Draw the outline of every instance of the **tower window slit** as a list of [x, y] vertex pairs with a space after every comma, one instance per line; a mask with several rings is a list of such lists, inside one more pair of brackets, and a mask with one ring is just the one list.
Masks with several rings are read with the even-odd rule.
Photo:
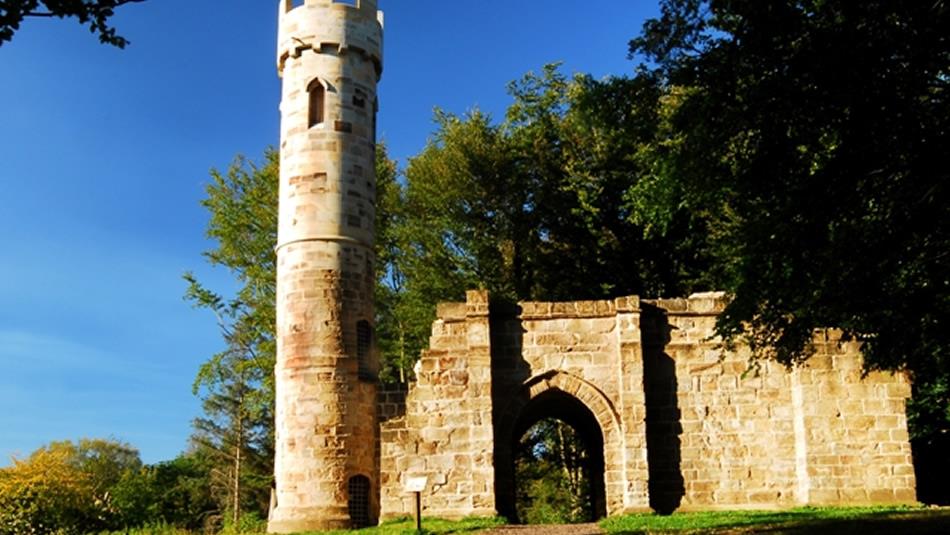
[[314, 79], [309, 85], [307, 89], [309, 97], [308, 128], [316, 125], [324, 122], [325, 104], [325, 88], [318, 79]]
[[371, 380], [375, 379], [370, 361], [372, 340], [372, 330], [368, 321], [362, 320], [357, 323], [357, 348], [358, 374], [360, 379]]
[[361, 108], [365, 108], [366, 102], [366, 93], [359, 89], [356, 89], [352, 99], [352, 102], [355, 107]]

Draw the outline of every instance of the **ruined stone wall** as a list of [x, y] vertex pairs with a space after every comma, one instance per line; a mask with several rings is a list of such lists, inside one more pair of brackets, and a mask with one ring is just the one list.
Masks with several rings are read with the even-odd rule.
[[905, 404], [911, 393], [909, 383], [903, 375], [875, 372], [863, 377], [858, 342], [842, 339], [841, 333], [831, 329], [815, 340], [816, 353], [805, 366], [793, 373], [793, 398], [799, 443], [798, 457], [800, 502], [814, 504], [863, 504], [912, 503], [916, 500], [914, 472], [906, 421]]
[[733, 352], [723, 351], [714, 335], [715, 320], [726, 304], [721, 294], [703, 294], [689, 298], [645, 302], [645, 362], [648, 440], [651, 460], [651, 503], [660, 509], [769, 508], [799, 505], [873, 504], [910, 503], [915, 501], [913, 473], [903, 405], [910, 392], [904, 376], [878, 372], [862, 378], [859, 345], [842, 341], [834, 331], [820, 333], [815, 340], [816, 353], [806, 366], [791, 371], [770, 361], [749, 369], [749, 350], [742, 347]]
[[912, 503], [916, 497], [903, 405], [910, 391], [903, 376], [879, 373], [862, 376], [859, 346], [830, 331], [815, 338], [816, 354], [807, 366], [792, 371], [768, 361], [751, 368], [748, 348], [725, 351], [714, 336], [716, 318], [726, 304], [721, 293], [699, 294], [689, 298], [642, 301], [633, 296], [614, 300], [493, 306], [489, 318], [485, 293], [469, 292], [467, 303], [441, 305], [430, 346], [417, 367], [417, 382], [410, 386], [404, 415], [382, 424], [383, 516], [396, 516], [412, 512], [411, 496], [401, 488], [405, 475], [426, 474], [434, 484], [423, 496], [428, 514], [453, 517], [494, 512], [513, 517], [513, 446], [527, 427], [544, 417], [561, 417], [602, 449], [601, 512], [608, 514], [645, 510], [775, 508], [803, 505]]
[[645, 356], [648, 430], [651, 466], [651, 503], [659, 510], [789, 506], [796, 504], [795, 438], [792, 409], [791, 376], [780, 366], [767, 361], [757, 373], [748, 370], [749, 351], [723, 352], [713, 334], [717, 315], [725, 304], [718, 293], [683, 298], [644, 302]]
[[[647, 509], [647, 478], [644, 392], [642, 386], [642, 358], [638, 326], [639, 318], [638, 301], [635, 297], [615, 300], [566, 302], [522, 302], [514, 310], [499, 310], [492, 320], [492, 361], [495, 391], [496, 451], [499, 479], [500, 506], [503, 514], [511, 516], [512, 512], [503, 509], [514, 502], [511, 445], [532, 421], [518, 421], [527, 406], [552, 389], [561, 390], [578, 399], [591, 411], [603, 434], [605, 512], [611, 514]], [[557, 412], [567, 409], [554, 404], [536, 409], [540, 417], [558, 416]]]
[[433, 327], [429, 350], [424, 351], [415, 369], [416, 380], [409, 388], [405, 403], [405, 414], [384, 422], [381, 427], [381, 503], [384, 519], [414, 513], [414, 496], [405, 490], [406, 478], [425, 476], [428, 480], [423, 499], [424, 515], [449, 518], [495, 514], [491, 381], [487, 292], [468, 292], [467, 303], [440, 304]]

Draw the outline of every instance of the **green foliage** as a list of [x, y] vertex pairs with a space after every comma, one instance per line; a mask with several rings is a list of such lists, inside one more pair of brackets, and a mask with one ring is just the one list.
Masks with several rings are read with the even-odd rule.
[[159, 492], [155, 505], [155, 513], [154, 520], [189, 529], [198, 529], [205, 526], [209, 516], [215, 509], [215, 504], [212, 498], [210, 479], [211, 461], [199, 451], [181, 455], [170, 461], [161, 463], [152, 467], [154, 486]]
[[235, 296], [227, 299], [201, 285], [191, 273], [184, 275], [189, 284], [186, 297], [196, 305], [210, 310], [216, 315], [226, 348], [201, 365], [193, 388], [203, 396], [204, 417], [196, 418], [194, 439], [211, 462], [210, 481], [213, 495], [226, 519], [233, 524], [239, 521], [245, 509], [264, 515], [268, 508], [273, 456], [273, 368], [275, 360], [274, 314], [276, 258], [272, 245], [276, 244], [279, 158], [275, 150], [267, 150], [261, 167], [239, 156], [224, 174], [213, 169], [204, 205], [211, 214], [207, 234], [218, 246], [204, 254], [212, 265], [227, 267], [241, 284]]
[[196, 532], [172, 526], [162, 523], [149, 524], [138, 527], [125, 529], [120, 531], [102, 532], [98, 535], [194, 535]]
[[591, 474], [587, 471], [588, 456], [584, 444], [573, 428], [557, 419], [545, 419], [532, 426], [519, 441], [515, 460], [516, 498], [516, 509], [520, 521], [529, 524], [556, 524], [594, 521], [593, 506], [591, 502]]
[[244, 534], [267, 533], [267, 519], [261, 517], [255, 512], [246, 512], [241, 514], [236, 522], [229, 518], [225, 520], [223, 528], [218, 535], [235, 535]]
[[858, 7], [839, 1], [750, 3], [672, 0], [663, 2], [664, 18], [647, 23], [645, 34], [630, 45], [658, 63], [656, 74], [669, 83], [688, 87], [671, 119], [675, 134], [688, 137], [670, 156], [668, 180], [676, 180], [687, 205], [707, 212], [722, 254], [736, 255], [723, 282], [736, 294], [721, 323], [722, 334], [735, 335], [748, 331], [756, 349], [775, 348], [775, 355], [787, 363], [803, 356], [814, 327], [838, 326], [866, 340], [872, 367], [930, 366], [941, 357], [950, 331], [942, 326], [948, 311], [947, 234], [946, 171], [938, 163], [945, 145], [948, 113], [944, 95], [950, 50], [944, 31], [950, 14], [931, 3], [862, 2]]
[[717, 327], [726, 340], [746, 340], [757, 354], [791, 364], [808, 358], [814, 329], [836, 326], [863, 343], [867, 368], [909, 370], [915, 382], [915, 403], [927, 405], [911, 409], [915, 437], [922, 439], [950, 432], [950, 397], [945, 386], [950, 375], [950, 203], [945, 155], [950, 139], [950, 10], [945, 2], [850, 2], [843, 0], [752, 2], [663, 0], [659, 19], [648, 21], [629, 49], [652, 63], [641, 71], [662, 82], [671, 104], [654, 151], [657, 172], [644, 192], [653, 202], [682, 204], [709, 228], [708, 250], [715, 260], [712, 280], [733, 296]]
[[98, 34], [100, 42], [123, 48], [130, 42], [116, 33], [109, 20], [115, 13], [115, 9], [125, 4], [142, 2], [146, 0], [7, 0], [0, 3], [0, 46], [11, 39], [22, 23], [27, 17], [40, 18], [54, 17], [59, 18], [76, 18], [80, 24], [88, 24], [91, 32]]
[[109, 440], [83, 439], [76, 443], [66, 441], [52, 443], [35, 451], [26, 459], [13, 459], [12, 466], [0, 469], [0, 534], [7, 535], [59, 533], [64, 534], [76, 534], [121, 526], [125, 512], [122, 501], [114, 501], [112, 492], [127, 475], [140, 469], [141, 463], [137, 451], [125, 444]]
[[462, 117], [436, 111], [436, 130], [427, 146], [408, 162], [398, 215], [392, 225], [395, 271], [400, 277], [397, 297], [401, 320], [408, 325], [406, 339], [413, 361], [424, 344], [437, 302], [463, 299], [465, 289], [485, 288], [498, 300], [565, 300], [607, 298], [626, 294], [675, 295], [706, 288], [704, 257], [693, 244], [702, 240], [703, 229], [685, 210], [671, 208], [661, 233], [633, 211], [639, 196], [625, 196], [653, 173], [653, 159], [646, 157], [657, 134], [657, 116], [662, 112], [661, 87], [648, 76], [595, 80], [587, 76], [566, 77], [550, 64], [537, 74], [531, 73], [508, 86], [514, 100], [500, 125], [477, 109]]

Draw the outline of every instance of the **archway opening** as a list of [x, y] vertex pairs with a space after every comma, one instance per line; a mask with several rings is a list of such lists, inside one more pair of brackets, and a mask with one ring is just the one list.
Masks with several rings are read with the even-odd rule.
[[592, 522], [607, 515], [604, 482], [604, 444], [603, 433], [593, 413], [581, 402], [569, 394], [557, 389], [551, 389], [532, 399], [524, 408], [516, 423], [512, 446], [514, 503], [510, 510], [515, 513], [513, 521], [529, 524]]

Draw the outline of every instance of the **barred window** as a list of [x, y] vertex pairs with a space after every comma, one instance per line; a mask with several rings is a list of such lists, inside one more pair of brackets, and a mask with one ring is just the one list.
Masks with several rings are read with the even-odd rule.
[[348, 482], [348, 509], [352, 528], [364, 528], [370, 526], [370, 507], [369, 500], [370, 482], [368, 477], [361, 475], [357, 475], [350, 478]]

